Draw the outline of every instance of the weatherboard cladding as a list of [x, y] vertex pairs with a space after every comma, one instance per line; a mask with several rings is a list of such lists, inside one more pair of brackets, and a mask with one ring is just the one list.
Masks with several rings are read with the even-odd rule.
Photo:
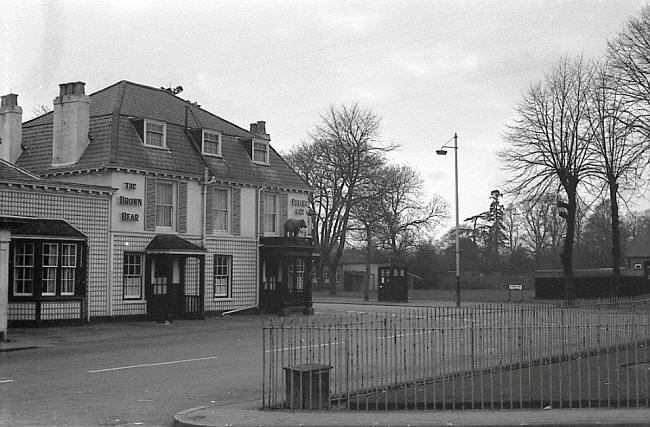
[[[125, 81], [121, 81], [91, 95], [89, 135], [93, 138], [78, 162], [73, 165], [53, 168], [51, 164], [52, 150], [52, 127], [53, 113], [48, 113], [23, 124], [23, 140], [28, 147], [18, 159], [17, 164], [25, 169], [42, 175], [116, 167], [201, 178], [206, 165], [210, 167], [210, 172], [218, 181], [248, 185], [309, 191], [309, 187], [279, 155], [271, 146], [269, 151], [270, 165], [259, 165], [252, 162], [249, 154], [252, 138], [262, 138], [165, 91]], [[166, 122], [166, 149], [145, 147], [136, 128], [136, 123], [143, 118]], [[186, 115], [188, 129], [209, 129], [222, 133], [222, 158], [200, 155], [201, 141], [195, 140], [185, 128]]]

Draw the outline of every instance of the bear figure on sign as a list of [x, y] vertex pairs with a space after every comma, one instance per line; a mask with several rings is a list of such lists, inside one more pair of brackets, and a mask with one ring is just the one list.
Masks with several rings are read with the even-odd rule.
[[308, 227], [304, 219], [297, 220], [295, 219], [288, 219], [285, 223], [284, 228], [284, 232], [285, 236], [292, 237], [297, 237], [301, 229]]

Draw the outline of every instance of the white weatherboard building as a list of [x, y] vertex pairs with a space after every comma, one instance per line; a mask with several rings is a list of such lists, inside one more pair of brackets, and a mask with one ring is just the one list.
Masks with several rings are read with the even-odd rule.
[[[0, 229], [10, 233], [6, 279], [0, 275], [0, 286], [6, 287], [8, 322], [116, 318], [153, 318], [159, 320], [203, 317], [206, 312], [221, 312], [255, 307], [280, 313], [294, 307], [311, 312], [310, 271], [313, 253], [307, 204], [311, 189], [272, 148], [264, 122], [258, 121], [246, 130], [164, 90], [123, 81], [86, 96], [83, 82], [61, 84], [51, 112], [22, 124], [16, 95], [4, 95], [0, 112]], [[37, 224], [56, 219], [70, 226], [67, 232], [86, 244], [87, 265], [80, 257], [76, 289], [70, 294], [71, 249], [62, 237], [37, 235], [19, 237], [27, 222]], [[79, 315], [75, 310], [43, 317], [42, 306], [58, 306], [74, 297], [79, 301]], [[284, 226], [304, 225], [308, 225], [286, 235]], [[18, 241], [32, 238], [27, 247]]]

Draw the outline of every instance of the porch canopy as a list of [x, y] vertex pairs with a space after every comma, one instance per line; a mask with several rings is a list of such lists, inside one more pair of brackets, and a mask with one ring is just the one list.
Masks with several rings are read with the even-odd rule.
[[60, 238], [68, 240], [81, 240], [86, 241], [87, 237], [82, 233], [64, 220], [60, 219], [51, 219], [24, 217], [14, 217], [0, 216], [0, 227], [5, 227], [9, 229], [13, 235], [23, 237], [51, 237]]
[[167, 254], [190, 255], [204, 255], [207, 253], [206, 249], [175, 235], [169, 234], [159, 234], [154, 237], [145, 249], [145, 252], [149, 254]]

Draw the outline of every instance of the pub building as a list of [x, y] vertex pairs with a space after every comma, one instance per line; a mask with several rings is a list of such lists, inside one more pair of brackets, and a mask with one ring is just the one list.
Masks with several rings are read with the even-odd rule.
[[[8, 321], [12, 323], [28, 309], [13, 309], [19, 302], [57, 298], [63, 302], [77, 297], [80, 320], [135, 319], [171, 320], [253, 309], [284, 314], [289, 311], [312, 312], [310, 271], [314, 254], [307, 206], [311, 189], [271, 146], [265, 122], [257, 120], [247, 131], [167, 91], [126, 81], [121, 81], [87, 96], [83, 81], [61, 84], [51, 112], [24, 123], [16, 94], [3, 95], [0, 113], [0, 157], [7, 171], [0, 188], [0, 217], [7, 217], [5, 229], [12, 230], [7, 268]], [[22, 253], [23, 230], [42, 228], [47, 220], [57, 220], [62, 236], [33, 235], [34, 253]], [[78, 281], [74, 295], [59, 290], [68, 287], [67, 271], [72, 239], [78, 246], [79, 269], [74, 271]], [[57, 294], [50, 295], [50, 271], [54, 247], [41, 244], [38, 239], [57, 242]]]

